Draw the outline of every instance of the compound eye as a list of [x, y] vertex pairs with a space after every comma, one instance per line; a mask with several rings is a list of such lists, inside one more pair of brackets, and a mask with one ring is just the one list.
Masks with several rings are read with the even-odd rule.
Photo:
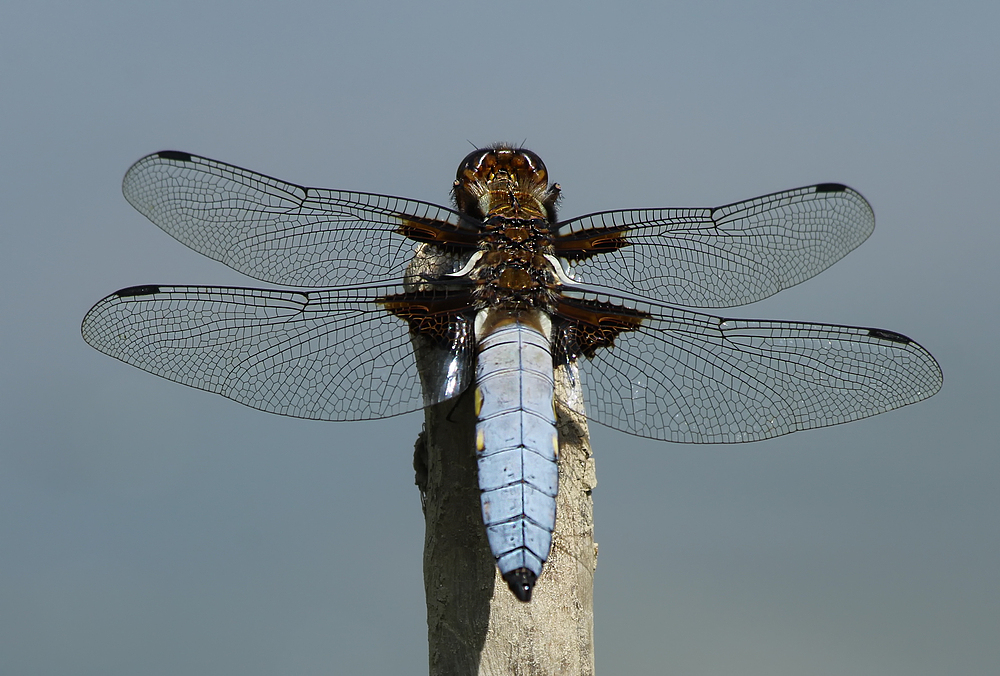
[[522, 177], [522, 180], [530, 180], [534, 183], [544, 184], [548, 181], [546, 167], [538, 155], [529, 150], [500, 145], [494, 147], [477, 149], [468, 154], [459, 166], [456, 176], [460, 183], [467, 184], [492, 180], [497, 172], [506, 172]]
[[[460, 164], [456, 175], [459, 180], [471, 177], [479, 173], [484, 163], [491, 164], [488, 159], [495, 152], [491, 149], [478, 149], [469, 153]], [[495, 163], [495, 157], [492, 162]]]
[[543, 162], [539, 156], [530, 150], [523, 149], [518, 152], [526, 161], [531, 172], [535, 174], [540, 181], [547, 181], [547, 170]]
[[535, 153], [526, 149], [522, 149], [517, 152], [527, 161], [530, 168], [542, 174], [546, 174], [547, 172], [545, 165], [539, 156]]

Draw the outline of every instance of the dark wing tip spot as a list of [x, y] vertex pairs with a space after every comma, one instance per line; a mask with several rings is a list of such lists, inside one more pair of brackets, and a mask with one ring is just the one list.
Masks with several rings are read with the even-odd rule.
[[503, 576], [513, 594], [522, 602], [530, 602], [533, 587], [538, 577], [531, 571], [525, 568], [518, 568], [507, 573]]
[[815, 186], [815, 193], [826, 193], [843, 192], [849, 189], [845, 185], [837, 183], [823, 183]]
[[158, 152], [157, 156], [162, 159], [189, 162], [192, 158], [191, 154], [179, 151], [168, 150]]
[[869, 329], [868, 335], [872, 337], [902, 344], [907, 344], [913, 342], [909, 338], [901, 334], [892, 331], [881, 329]]
[[155, 285], [141, 285], [126, 288], [118, 291], [113, 295], [120, 297], [130, 297], [152, 295], [160, 292], [160, 287]]

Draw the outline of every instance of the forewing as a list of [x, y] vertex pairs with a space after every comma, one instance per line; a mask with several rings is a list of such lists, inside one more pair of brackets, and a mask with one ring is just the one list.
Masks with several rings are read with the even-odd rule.
[[[638, 329], [617, 334], [613, 347], [599, 350], [593, 360], [579, 359], [587, 416], [614, 429], [659, 440], [700, 443], [733, 443], [771, 438], [799, 430], [849, 422], [913, 403], [933, 395], [942, 385], [942, 372], [933, 357], [921, 346], [902, 335], [887, 330], [792, 322], [725, 319], [658, 304], [631, 304], [648, 316]], [[626, 299], [603, 296], [599, 300], [627, 305]]]
[[[283, 415], [321, 420], [360, 420], [381, 418], [416, 410], [424, 405], [407, 323], [389, 313], [377, 303], [382, 296], [403, 291], [399, 286], [305, 292], [234, 288], [144, 286], [125, 289], [103, 299], [88, 312], [82, 325], [83, 338], [93, 347], [124, 362], [176, 382], [213, 392], [254, 408]], [[469, 363], [457, 364], [463, 384], [452, 387], [459, 392], [468, 383]]]
[[557, 254], [564, 257], [573, 252], [577, 242], [596, 243], [604, 253], [578, 259], [569, 270], [580, 281], [675, 304], [697, 307], [730, 307], [757, 301], [818, 274], [863, 242], [874, 229], [874, 215], [870, 206], [858, 192], [839, 184], [822, 184], [776, 193], [721, 207], [609, 211], [576, 218], [558, 225]]
[[399, 233], [412, 228], [463, 232], [469, 229], [458, 213], [432, 204], [376, 194], [307, 188], [210, 159], [175, 151], [164, 151], [143, 157], [128, 170], [123, 181], [123, 193], [128, 201], [155, 224], [191, 248], [255, 279], [292, 286], [323, 287], [399, 281], [413, 255], [415, 242]]

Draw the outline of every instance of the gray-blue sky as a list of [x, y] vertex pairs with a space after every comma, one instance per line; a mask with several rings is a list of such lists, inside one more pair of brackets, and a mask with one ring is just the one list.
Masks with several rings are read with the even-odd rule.
[[234, 2], [86, 3], [17, 1], [0, 8], [0, 479], [0, 672], [47, 674], [202, 674], [423, 673], [426, 655], [421, 562], [422, 522], [409, 459], [422, 416], [334, 425], [279, 418], [155, 378], [100, 355], [81, 342], [77, 325], [91, 304], [114, 289], [137, 283], [248, 284], [247, 279], [186, 249], [132, 211], [120, 194], [121, 175], [141, 155], [167, 147], [191, 151], [309, 185], [365, 190], [445, 203], [455, 167], [473, 144], [525, 139], [564, 188], [564, 215], [621, 207], [713, 205], [819, 181], [846, 182], [866, 196], [876, 211], [877, 231], [861, 248], [817, 278], [732, 315], [890, 327], [928, 346], [945, 369], [945, 388], [929, 401], [865, 421], [744, 446], [702, 447], [660, 444], [594, 428], [599, 485], [595, 495], [599, 562], [596, 595], [597, 660], [601, 672], [709, 674], [987, 674], [1000, 669], [1000, 566], [996, 319], [998, 224], [994, 204], [1000, 165], [999, 7], [994, 3], [561, 3], [276, 3], [269, 8]]

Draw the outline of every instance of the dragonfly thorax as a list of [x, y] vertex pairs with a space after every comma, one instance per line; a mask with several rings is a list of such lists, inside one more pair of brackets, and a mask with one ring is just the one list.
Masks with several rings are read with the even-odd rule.
[[469, 277], [475, 282], [480, 307], [503, 305], [514, 307], [549, 308], [552, 292], [559, 283], [552, 264], [554, 251], [547, 221], [540, 219], [510, 219], [497, 216], [487, 222], [480, 250], [481, 254]]

